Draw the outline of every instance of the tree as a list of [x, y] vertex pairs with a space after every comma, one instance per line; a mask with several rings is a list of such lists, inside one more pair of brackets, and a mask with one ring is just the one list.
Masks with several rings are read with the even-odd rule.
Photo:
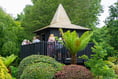
[[107, 35], [108, 33], [108, 31], [107, 27], [98, 28], [96, 27], [91, 28], [93, 29], [93, 35], [91, 41], [93, 42], [94, 39], [96, 42], [103, 42], [108, 43], [109, 41], [109, 37], [111, 36]]
[[110, 16], [107, 18], [106, 23], [108, 29], [108, 33], [110, 37], [109, 43], [113, 48], [114, 46], [115, 50], [118, 50], [118, 2], [114, 4], [115, 5], [110, 6], [109, 12], [110, 10]]
[[20, 44], [23, 39], [24, 30], [23, 27], [20, 26], [20, 22], [18, 22], [14, 21], [12, 17], [3, 11], [1, 7], [0, 9], [0, 55], [5, 56], [7, 56], [14, 53], [16, 55], [18, 55], [19, 47], [20, 49]]
[[101, 0], [32, 0], [33, 4], [34, 5], [29, 5], [24, 8], [24, 13], [25, 17], [23, 21], [22, 22], [22, 26], [24, 26], [26, 30], [26, 32], [31, 33], [35, 30], [45, 26], [49, 25], [57, 8], [61, 2], [64, 7], [70, 18], [72, 23], [75, 24], [87, 27], [91, 27], [89, 26], [94, 25], [97, 23], [97, 17], [99, 13], [101, 8], [100, 3]]
[[84, 50], [82, 49], [86, 49], [85, 48], [89, 42], [90, 41], [90, 37], [94, 34], [91, 32], [91, 33], [88, 31], [83, 34], [82, 35], [79, 39], [77, 32], [76, 34], [76, 31], [71, 32], [68, 30], [67, 32], [63, 33], [63, 32], [60, 28], [61, 35], [62, 33], [62, 38], [64, 39], [64, 43], [65, 47], [69, 50], [69, 52], [71, 55], [71, 64], [77, 64], [77, 56], [76, 56], [78, 52], [79, 51]]
[[19, 21], [22, 22], [24, 18], [24, 14], [22, 13], [18, 14], [17, 15], [17, 19], [16, 17], [15, 21]]
[[98, 43], [102, 43], [99, 45], [103, 46], [103, 49], [106, 50], [107, 54], [106, 58], [110, 56], [116, 56], [117, 55], [117, 51], [113, 49], [115, 48], [113, 47], [109, 44], [109, 40], [111, 40], [108, 28], [105, 26], [101, 28], [99, 28], [95, 27], [91, 29], [93, 29], [93, 37], [92, 35], [91, 39], [92, 37], [91, 42], [95, 42], [96, 41]]

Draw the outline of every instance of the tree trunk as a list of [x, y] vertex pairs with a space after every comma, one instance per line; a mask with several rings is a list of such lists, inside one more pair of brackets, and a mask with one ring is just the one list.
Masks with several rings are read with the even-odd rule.
[[71, 54], [71, 64], [77, 64], [77, 58], [76, 54]]

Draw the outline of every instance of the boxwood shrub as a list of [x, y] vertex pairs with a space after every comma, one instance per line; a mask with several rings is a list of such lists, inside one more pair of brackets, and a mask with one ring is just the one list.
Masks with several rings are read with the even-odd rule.
[[23, 59], [20, 63], [18, 69], [18, 73], [17, 78], [19, 79], [21, 74], [22, 74], [23, 70], [29, 65], [30, 65], [41, 62], [51, 64], [52, 66], [53, 67], [57, 70], [55, 71], [61, 70], [63, 65], [64, 64], [62, 64], [58, 62], [53, 58], [48, 56], [40, 55], [32, 55], [30, 56], [29, 56]]
[[54, 75], [54, 73], [57, 71], [53, 68], [55, 67], [52, 67], [52, 65], [47, 63], [39, 62], [40, 63], [33, 64], [26, 67], [23, 72], [20, 78], [21, 79], [53, 79]]

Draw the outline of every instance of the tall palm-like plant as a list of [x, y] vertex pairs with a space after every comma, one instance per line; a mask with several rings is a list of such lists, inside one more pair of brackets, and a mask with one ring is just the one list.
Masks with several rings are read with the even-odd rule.
[[71, 55], [71, 64], [76, 64], [77, 62], [77, 56], [76, 56], [78, 52], [79, 51], [83, 50], [87, 45], [89, 43], [90, 39], [90, 37], [94, 34], [92, 32], [88, 31], [87, 31], [83, 34], [81, 35], [83, 36], [79, 37], [76, 31], [70, 32], [70, 30], [68, 30], [68, 31], [64, 33], [62, 29], [60, 29], [61, 35], [62, 33], [62, 37], [64, 40], [64, 44], [65, 46], [69, 51]]

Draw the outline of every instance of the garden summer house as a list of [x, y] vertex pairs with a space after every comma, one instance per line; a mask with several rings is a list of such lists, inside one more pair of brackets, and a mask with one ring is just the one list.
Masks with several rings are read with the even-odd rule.
[[[27, 45], [21, 46], [21, 54], [20, 52], [21, 58], [23, 58], [30, 55], [35, 54], [47, 55], [47, 47], [48, 43], [47, 41], [50, 34], [54, 34], [54, 36], [58, 36], [59, 37], [61, 36], [59, 30], [59, 28], [62, 28], [64, 32], [65, 31], [69, 30], [71, 31], [75, 30], [79, 35], [79, 36], [85, 32], [86, 31], [90, 30], [91, 29], [87, 28], [73, 24], [71, 22], [67, 14], [62, 5], [63, 4], [59, 4], [59, 5], [53, 18], [50, 24], [51, 25], [46, 26], [35, 31], [34, 32], [35, 34], [40, 36], [40, 38], [41, 42], [34, 44]], [[70, 59], [69, 58], [69, 54], [68, 56], [67, 51], [65, 47], [64, 48], [62, 51], [65, 52], [60, 56], [62, 56], [60, 60], [57, 55], [59, 54], [55, 51], [54, 56], [56, 60], [61, 62], [63, 63], [67, 63], [68, 60], [66, 62], [66, 59]], [[85, 50], [79, 52], [78, 55], [80, 55], [85, 54], [89, 56], [92, 52], [91, 51], [91, 47], [94, 45], [92, 44], [88, 44], [88, 45]], [[83, 63], [84, 61], [85, 60], [79, 59], [79, 63]]]

